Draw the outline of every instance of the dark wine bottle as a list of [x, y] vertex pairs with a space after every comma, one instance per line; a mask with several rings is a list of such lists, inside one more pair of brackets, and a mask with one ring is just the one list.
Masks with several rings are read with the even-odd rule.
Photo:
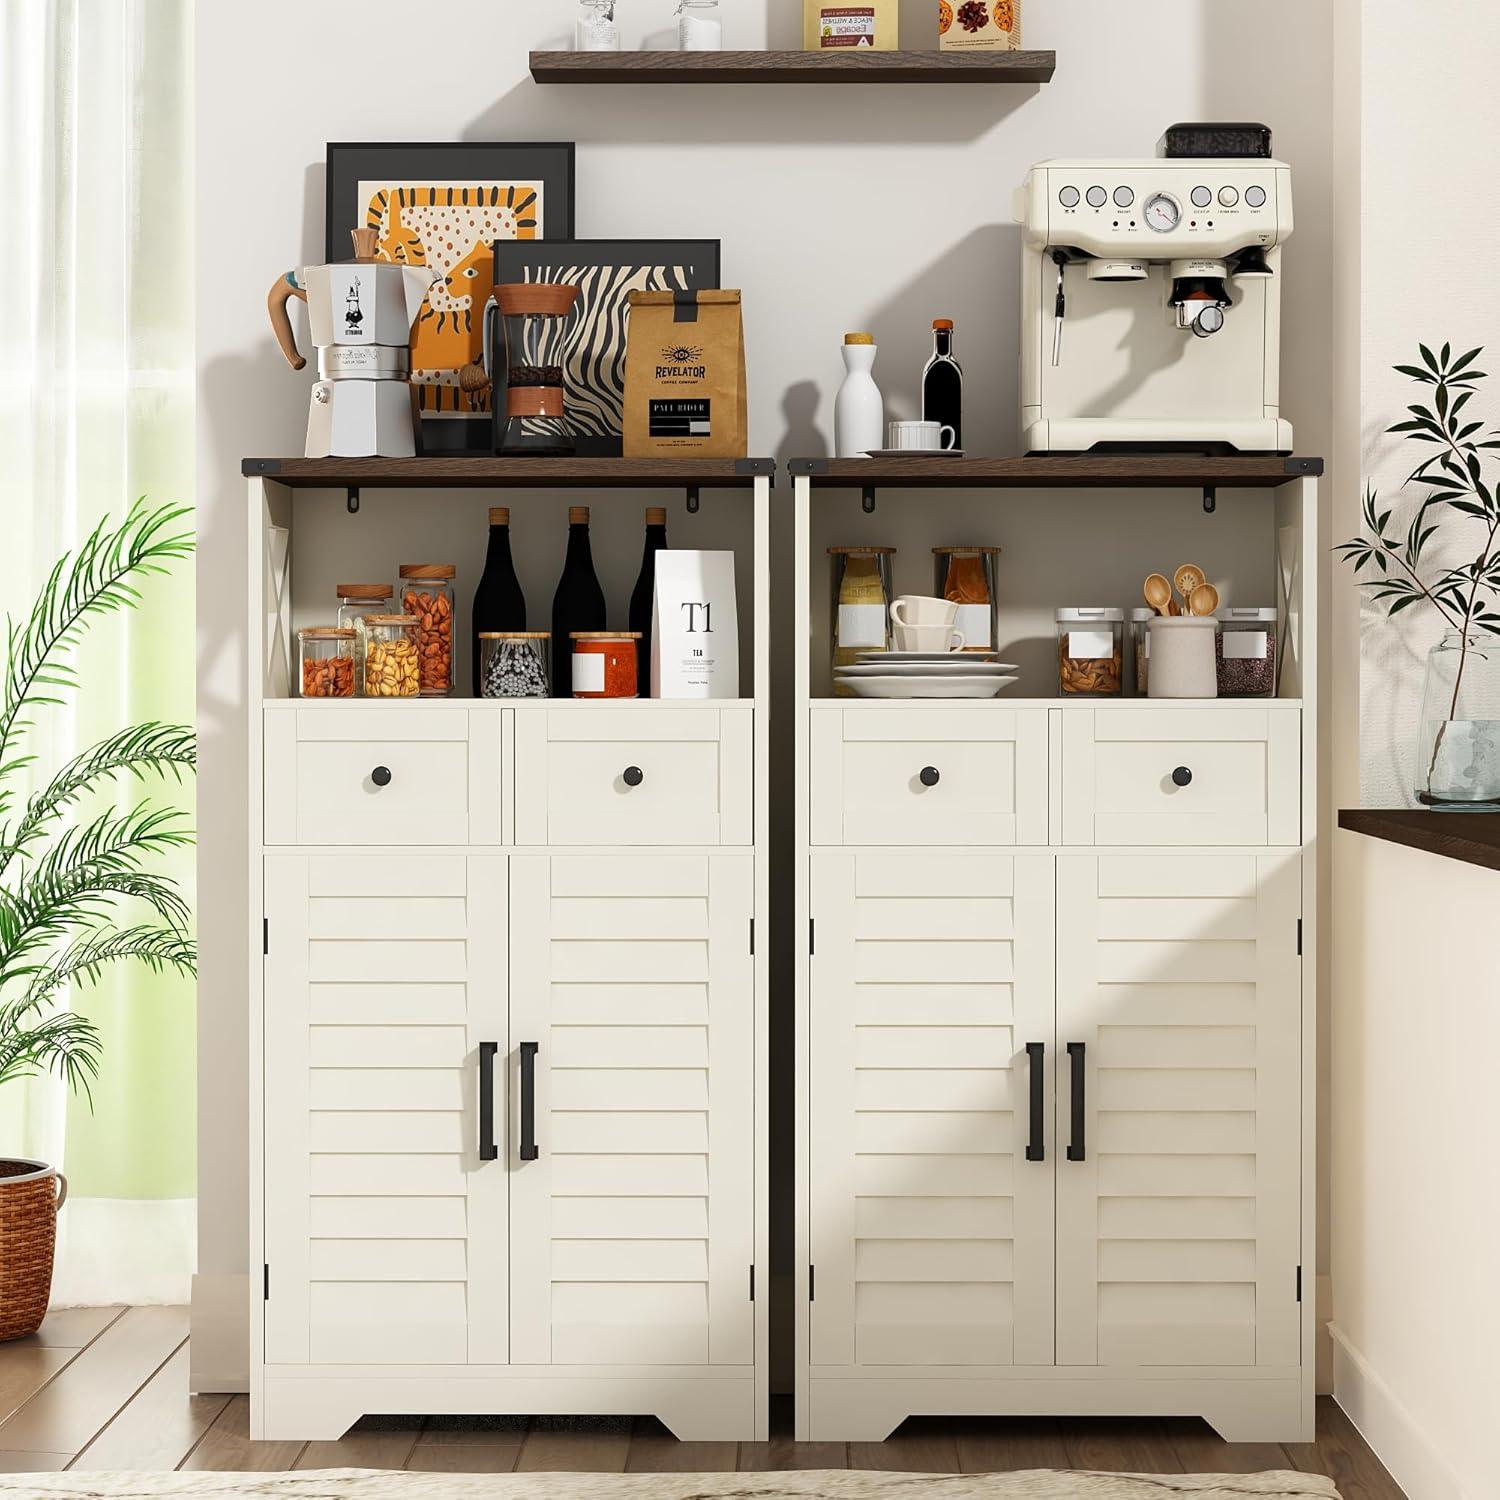
[[511, 550], [508, 507], [494, 507], [489, 510], [489, 536], [484, 569], [474, 597], [471, 626], [473, 697], [481, 697], [479, 634], [500, 631], [524, 631], [526, 627], [526, 603], [514, 566]]
[[950, 319], [934, 320], [934, 353], [924, 368], [922, 384], [922, 419], [951, 427], [954, 433], [952, 448], [963, 449], [963, 373], [953, 354], [954, 325]]
[[551, 630], [552, 638], [554, 697], [572, 698], [572, 633], [607, 629], [606, 602], [593, 565], [590, 542], [588, 506], [576, 506], [569, 509], [569, 533], [565, 563], [553, 601]]
[[631, 598], [629, 610], [629, 631], [641, 633], [638, 645], [638, 679], [641, 697], [652, 696], [651, 651], [655, 574], [655, 553], [667, 549], [666, 510], [661, 507], [648, 507], [645, 512], [645, 540], [640, 572]]

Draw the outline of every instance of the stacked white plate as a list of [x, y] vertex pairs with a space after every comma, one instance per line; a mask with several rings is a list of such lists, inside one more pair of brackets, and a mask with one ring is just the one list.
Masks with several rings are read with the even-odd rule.
[[858, 664], [835, 668], [835, 683], [860, 697], [894, 699], [943, 698], [991, 698], [1018, 680], [1018, 666], [997, 661], [998, 652], [930, 652], [862, 652]]

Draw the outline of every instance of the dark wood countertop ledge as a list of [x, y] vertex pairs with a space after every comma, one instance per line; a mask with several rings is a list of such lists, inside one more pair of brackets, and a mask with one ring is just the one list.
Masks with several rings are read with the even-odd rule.
[[1432, 812], [1421, 810], [1346, 809], [1339, 812], [1339, 828], [1500, 872], [1500, 813]]

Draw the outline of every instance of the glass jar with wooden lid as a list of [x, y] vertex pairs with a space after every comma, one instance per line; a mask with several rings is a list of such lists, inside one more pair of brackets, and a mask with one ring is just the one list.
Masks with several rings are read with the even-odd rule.
[[641, 637], [639, 632], [598, 632], [571, 632], [573, 697], [584, 699], [613, 698], [633, 698], [638, 696], [638, 643]]
[[393, 588], [390, 584], [370, 583], [340, 583], [335, 586], [338, 603], [335, 624], [340, 627], [357, 628], [357, 622], [362, 616], [391, 613], [392, 608]]
[[353, 697], [355, 692], [354, 630], [346, 627], [321, 626], [303, 628], [298, 631], [301, 696], [305, 698], [334, 698]]
[[420, 695], [425, 696], [447, 696], [454, 686], [454, 660], [455, 566], [448, 564], [402, 564], [399, 569], [398, 587], [401, 610], [419, 620], [416, 641], [419, 656]]
[[[856, 664], [866, 653], [890, 650], [889, 610], [892, 594], [892, 569], [896, 548], [885, 546], [855, 546], [827, 548], [831, 564], [831, 654], [833, 669]], [[834, 680], [833, 696], [853, 696], [852, 690]]]
[[480, 654], [480, 696], [486, 698], [547, 698], [550, 694], [550, 632], [481, 632], [478, 638]]
[[1001, 548], [996, 545], [934, 546], [934, 591], [937, 596], [959, 605], [955, 626], [965, 637], [965, 651], [993, 651], [998, 645], [998, 596], [996, 574]]
[[361, 616], [357, 626], [360, 647], [357, 655], [362, 696], [389, 698], [417, 697], [420, 690], [420, 659], [417, 641], [419, 622], [413, 615], [385, 613]]

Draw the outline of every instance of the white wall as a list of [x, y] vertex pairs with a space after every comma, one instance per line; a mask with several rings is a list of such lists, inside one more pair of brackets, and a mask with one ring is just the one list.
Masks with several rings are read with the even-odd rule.
[[[1413, 1500], [1484, 1500], [1498, 1492], [1493, 1448], [1500, 1299], [1493, 1270], [1500, 1206], [1494, 1178], [1500, 1135], [1490, 1068], [1500, 1046], [1500, 953], [1493, 939], [1500, 875], [1341, 833], [1335, 845], [1330, 1202], [1337, 1396]], [[1334, 223], [1342, 247], [1335, 293], [1337, 537], [1358, 530], [1361, 468], [1393, 501], [1411, 464], [1384, 431], [1411, 397], [1391, 364], [1409, 361], [1418, 340], [1493, 345], [1500, 340], [1500, 286], [1464, 249], [1489, 245], [1500, 226], [1500, 203], [1485, 189], [1500, 110], [1490, 79], [1500, 53], [1500, 18], [1489, 8], [1447, 0], [1422, 7], [1418, 35], [1378, 0], [1338, 0], [1338, 191]], [[1346, 574], [1334, 586], [1334, 796], [1345, 805], [1374, 806], [1409, 806], [1413, 735], [1423, 662], [1435, 628], [1413, 612], [1392, 624], [1360, 605]], [[1414, 49], [1444, 65], [1430, 77], [1412, 67]], [[1346, 191], [1358, 166], [1362, 190]]]
[[[1102, 6], [1095, 0], [1044, 0], [1027, 10], [1028, 42], [1060, 52], [1056, 82], [1042, 89], [961, 87], [655, 89], [537, 88], [525, 68], [530, 47], [564, 45], [575, 0], [498, 0], [450, 12], [401, 0], [263, 0], [252, 6], [202, 5], [198, 16], [199, 684], [201, 737], [200, 1275], [210, 1278], [245, 1272], [246, 1208], [244, 979], [250, 937], [245, 919], [242, 455], [300, 452], [308, 379], [287, 370], [266, 327], [262, 291], [288, 266], [322, 259], [323, 144], [330, 139], [577, 139], [577, 226], [581, 236], [720, 235], [725, 283], [745, 289], [753, 451], [789, 456], [827, 450], [843, 332], [869, 327], [882, 345], [879, 370], [894, 415], [912, 415], [933, 316], [953, 316], [968, 378], [971, 451], [1015, 452], [1019, 236], [1009, 223], [1010, 192], [1033, 162], [1051, 156], [1149, 156], [1167, 123], [1191, 118], [1266, 119], [1297, 172], [1298, 229], [1285, 257], [1287, 314], [1282, 398], [1304, 452], [1324, 452], [1330, 436], [1329, 258], [1331, 19], [1325, 6], [1278, 0], [1247, 8], [1212, 0], [1158, 0], [1149, 7]], [[728, 0], [725, 22], [728, 46], [797, 45], [801, 0]], [[628, 44], [669, 24], [673, 0], [623, 0]], [[908, 43], [922, 46], [928, 0], [908, 0]]]

